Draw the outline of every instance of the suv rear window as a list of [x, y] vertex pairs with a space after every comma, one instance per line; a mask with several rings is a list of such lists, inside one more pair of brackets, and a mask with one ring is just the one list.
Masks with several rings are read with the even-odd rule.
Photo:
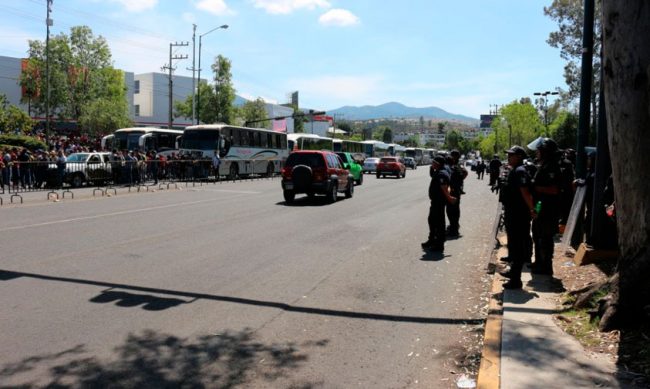
[[380, 162], [387, 163], [393, 162], [397, 162], [396, 158], [392, 157], [384, 157], [386, 158], [381, 158]]
[[298, 165], [305, 165], [314, 168], [325, 167], [324, 159], [322, 155], [318, 153], [293, 153], [288, 156], [286, 163], [286, 166], [291, 167]]

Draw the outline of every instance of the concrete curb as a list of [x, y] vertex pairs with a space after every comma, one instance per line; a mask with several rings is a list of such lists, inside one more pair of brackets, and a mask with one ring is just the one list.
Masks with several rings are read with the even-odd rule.
[[503, 293], [502, 280], [496, 275], [498, 257], [506, 253], [506, 249], [502, 247], [494, 251], [489, 266], [494, 272], [488, 307], [488, 314], [486, 322], [481, 359], [477, 380], [477, 389], [496, 389], [500, 388], [501, 351], [502, 337], [503, 309]]

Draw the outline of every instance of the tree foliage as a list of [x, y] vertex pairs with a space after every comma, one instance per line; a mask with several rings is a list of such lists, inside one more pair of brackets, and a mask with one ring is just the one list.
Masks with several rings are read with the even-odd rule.
[[232, 80], [231, 67], [231, 61], [224, 56], [218, 55], [211, 67], [214, 74], [214, 94], [209, 102], [210, 107], [215, 111], [215, 121], [228, 124], [232, 124], [237, 116], [234, 108], [235, 92]]
[[[584, 0], [554, 0], [549, 7], [544, 7], [544, 13], [558, 24], [558, 30], [550, 33], [547, 42], [550, 46], [560, 49], [560, 57], [566, 61], [564, 72], [565, 80], [569, 90], [560, 94], [565, 102], [573, 101], [580, 97], [581, 83], [581, 71], [584, 18]], [[601, 13], [602, 0], [595, 0], [594, 37], [592, 62], [593, 66], [591, 95], [590, 99], [592, 116], [592, 128], [596, 127], [598, 100], [600, 89], [601, 59], [600, 61], [601, 47], [602, 25], [600, 17]]]
[[514, 101], [502, 107], [498, 115], [493, 119], [492, 124], [493, 132], [478, 142], [478, 147], [483, 155], [491, 155], [494, 153], [500, 153], [508, 148], [512, 145], [517, 145], [524, 146], [539, 136], [545, 135], [545, 129], [537, 110], [528, 99], [520, 101]]
[[[252, 127], [259, 128], [268, 128], [271, 122], [267, 120], [260, 122], [258, 120], [267, 119], [266, 105], [265, 101], [259, 96], [256, 100], [252, 101], [247, 101], [239, 110], [239, 115], [238, 115], [241, 120], [242, 124]], [[258, 122], [248, 124], [246, 123], [256, 121]]]
[[4, 94], [0, 94], [0, 133], [16, 133], [21, 134], [26, 133], [32, 129], [33, 123], [29, 115], [18, 107], [14, 105], [9, 104], [8, 100]]
[[[118, 115], [118, 119], [128, 117], [129, 110], [126, 98], [126, 88], [123, 72], [113, 68], [110, 49], [105, 39], [101, 36], [95, 37], [88, 26], [76, 26], [71, 28], [69, 35], [61, 33], [51, 38], [49, 43], [50, 83], [50, 113], [62, 120], [79, 120], [96, 105], [110, 106], [114, 114]], [[32, 39], [29, 43], [29, 57], [27, 66], [20, 79], [20, 84], [28, 92], [22, 97], [22, 102], [30, 104], [36, 114], [45, 116], [47, 90], [46, 69], [47, 55], [45, 42]], [[99, 124], [96, 118], [92, 121], [105, 129], [110, 123]], [[104, 114], [105, 119], [115, 121]]]

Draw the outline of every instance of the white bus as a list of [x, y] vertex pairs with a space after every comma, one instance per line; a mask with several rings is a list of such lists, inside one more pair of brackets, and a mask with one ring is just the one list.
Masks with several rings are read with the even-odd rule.
[[389, 146], [389, 150], [391, 155], [394, 156], [404, 157], [406, 147], [399, 144], [392, 143], [392, 144], [387, 145]]
[[171, 150], [176, 151], [178, 148], [178, 138], [184, 134], [182, 130], [165, 129], [148, 127], [137, 127], [133, 128], [124, 128], [116, 130], [113, 134], [104, 136], [101, 141], [101, 148], [108, 151], [112, 149], [133, 151], [137, 149], [143, 151], [147, 151], [154, 150], [158, 151], [165, 150]]
[[424, 153], [423, 156], [423, 164], [425, 165], [429, 165], [432, 163], [433, 159], [436, 155], [436, 149], [431, 148], [427, 148]]
[[287, 134], [289, 152], [290, 151], [303, 150], [323, 150], [334, 151], [334, 143], [332, 138], [323, 137], [313, 134], [297, 133]]
[[361, 142], [364, 146], [364, 152], [367, 157], [382, 157], [390, 155], [389, 149], [389, 145], [383, 142], [375, 140], [369, 140]]
[[186, 127], [181, 138], [180, 155], [188, 155], [196, 159], [211, 160], [217, 151], [221, 160], [219, 175], [226, 175], [231, 179], [252, 174], [265, 174], [269, 176], [275, 173], [279, 173], [288, 155], [287, 142], [287, 134], [259, 128], [253, 128], [241, 127], [224, 124], [211, 124], [207, 125], [198, 125]]
[[338, 152], [348, 152], [352, 154], [354, 158], [363, 161], [365, 158], [364, 145], [361, 141], [356, 141], [337, 139], [333, 139], [333, 151]]
[[424, 165], [423, 161], [424, 149], [420, 148], [413, 147], [410, 147], [406, 148], [404, 156], [414, 158], [416, 165]]

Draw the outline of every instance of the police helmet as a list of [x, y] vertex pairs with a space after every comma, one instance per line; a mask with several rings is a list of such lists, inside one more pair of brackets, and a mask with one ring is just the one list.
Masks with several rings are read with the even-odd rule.
[[556, 142], [553, 139], [549, 138], [544, 138], [540, 143], [537, 148], [541, 151], [549, 153], [556, 153], [558, 150], [558, 146]]

